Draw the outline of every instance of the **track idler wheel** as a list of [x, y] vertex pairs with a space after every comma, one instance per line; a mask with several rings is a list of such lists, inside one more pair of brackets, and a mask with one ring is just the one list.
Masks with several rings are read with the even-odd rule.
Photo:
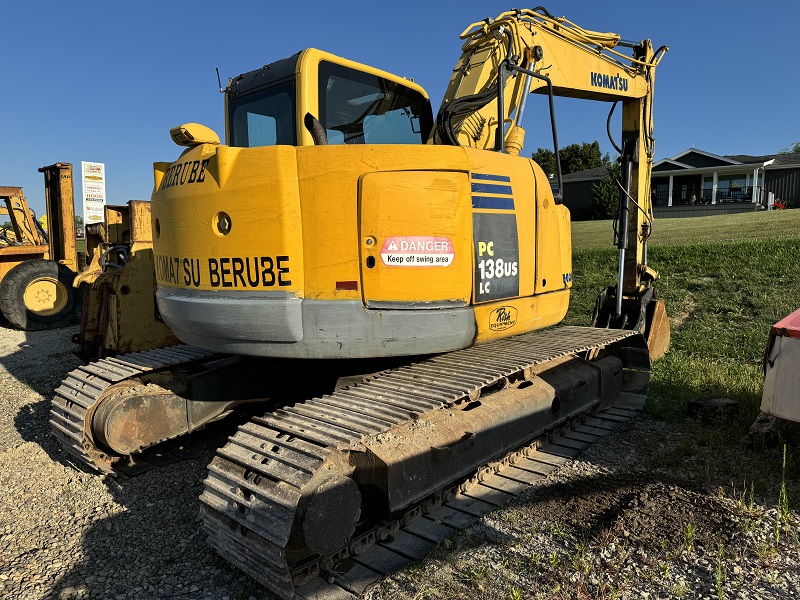
[[153, 383], [140, 383], [135, 385], [121, 385], [110, 388], [95, 407], [91, 420], [91, 433], [97, 445], [111, 450], [121, 456], [125, 456], [142, 451], [164, 441], [192, 432], [224, 414], [240, 402], [236, 400], [210, 402], [181, 395]]
[[135, 386], [123, 386], [103, 398], [96, 407], [92, 419], [92, 435], [99, 445], [109, 449], [122, 456], [133, 454], [160, 442], [188, 432], [186, 401], [169, 391], [155, 385], [137, 385]]
[[312, 552], [322, 555], [329, 555], [345, 547], [353, 535], [361, 513], [361, 494], [356, 483], [348, 477], [337, 473], [329, 473], [305, 495], [305, 502], [300, 518], [300, 531], [303, 543]]

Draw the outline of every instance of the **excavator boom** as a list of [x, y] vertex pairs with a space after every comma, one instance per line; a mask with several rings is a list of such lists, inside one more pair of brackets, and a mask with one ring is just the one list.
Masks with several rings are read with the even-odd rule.
[[[669, 344], [669, 325], [663, 305], [656, 297], [653, 284], [659, 275], [647, 265], [647, 242], [652, 233], [653, 221], [650, 181], [655, 145], [653, 130], [653, 108], [655, 69], [668, 47], [662, 46], [655, 52], [649, 39], [635, 42], [621, 40], [619, 35], [585, 30], [563, 17], [554, 17], [542, 7], [534, 10], [513, 10], [471, 25], [460, 35], [465, 41], [438, 114], [432, 142], [488, 149], [518, 155], [524, 142], [523, 118], [529, 93], [549, 95], [554, 148], [557, 161], [559, 156], [552, 96], [561, 96], [622, 104], [622, 134], [618, 148], [621, 164], [620, 198], [615, 242], [619, 251], [618, 281], [600, 294], [592, 321], [594, 325], [634, 329], [646, 335], [653, 359], [663, 355]], [[559, 162], [556, 175], [560, 195], [562, 188]], [[619, 48], [629, 48], [630, 54], [620, 52]]]

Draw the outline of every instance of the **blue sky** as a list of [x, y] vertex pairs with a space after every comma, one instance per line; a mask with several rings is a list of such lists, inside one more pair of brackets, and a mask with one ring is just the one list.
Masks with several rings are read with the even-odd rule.
[[[317, 2], [178, 1], [164, 2], [7, 2], [3, 9], [3, 48], [0, 58], [3, 91], [0, 103], [0, 186], [21, 186], [39, 215], [44, 207], [43, 179], [37, 168], [56, 162], [72, 162], [78, 172], [81, 161], [105, 162], [109, 203], [151, 198], [153, 162], [178, 158], [179, 148], [169, 140], [168, 129], [183, 122], [201, 122], [224, 136], [222, 95], [218, 91], [214, 68], [218, 66], [223, 80], [312, 46], [416, 80], [429, 92], [436, 111], [461, 47], [458, 36], [468, 24], [518, 6], [507, 2], [489, 1]], [[565, 16], [584, 28], [618, 33], [626, 40], [652, 39], [655, 47], [666, 44], [671, 48], [657, 70], [655, 120], [658, 159], [672, 156], [691, 146], [719, 154], [771, 154], [800, 140], [796, 27], [800, 19], [800, 3], [785, 1], [606, 2], [561, 0], [543, 4], [552, 14]], [[561, 145], [598, 139], [605, 151], [612, 151], [605, 132], [607, 104], [556, 98], [556, 115]], [[535, 102], [527, 112], [525, 155], [550, 144], [548, 119]]]

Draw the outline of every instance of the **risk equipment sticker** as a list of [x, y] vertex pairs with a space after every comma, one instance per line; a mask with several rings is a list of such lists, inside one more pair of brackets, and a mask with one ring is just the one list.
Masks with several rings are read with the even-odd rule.
[[394, 236], [386, 238], [381, 249], [381, 258], [384, 265], [391, 266], [416, 267], [445, 267], [451, 265], [455, 256], [453, 244], [449, 238], [433, 236]]

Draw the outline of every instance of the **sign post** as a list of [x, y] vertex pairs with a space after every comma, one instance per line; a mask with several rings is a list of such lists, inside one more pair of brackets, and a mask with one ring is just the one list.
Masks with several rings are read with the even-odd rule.
[[90, 224], [103, 222], [105, 217], [104, 210], [106, 203], [105, 176], [104, 163], [88, 162], [82, 162], [83, 216], [85, 226]]

